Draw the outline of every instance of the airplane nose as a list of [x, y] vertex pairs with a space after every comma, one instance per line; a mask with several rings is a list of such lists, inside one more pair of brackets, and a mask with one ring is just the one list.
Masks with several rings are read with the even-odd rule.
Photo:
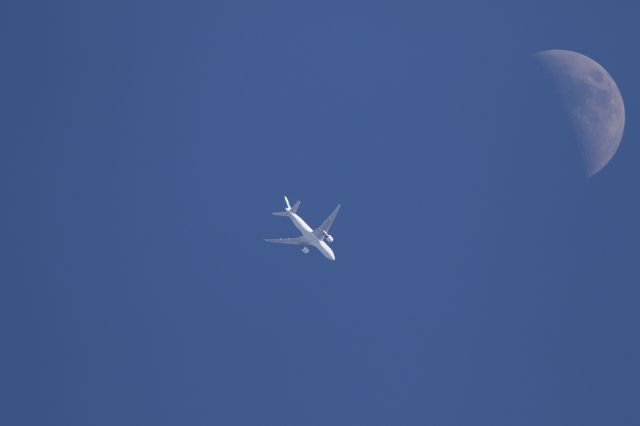
[[318, 247], [320, 250], [325, 256], [327, 258], [333, 261], [335, 260], [335, 256], [333, 251], [324, 241], [320, 241], [320, 247]]

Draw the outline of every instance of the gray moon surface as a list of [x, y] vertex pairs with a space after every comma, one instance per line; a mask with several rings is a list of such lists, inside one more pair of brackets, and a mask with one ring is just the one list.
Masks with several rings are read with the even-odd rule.
[[602, 66], [592, 59], [577, 52], [564, 50], [546, 50], [535, 53], [535, 57], [542, 65], [553, 81], [561, 96], [577, 138], [585, 171], [587, 177], [592, 176], [601, 170], [609, 162], [616, 152], [622, 139], [625, 123], [625, 111], [622, 96], [614, 80]]

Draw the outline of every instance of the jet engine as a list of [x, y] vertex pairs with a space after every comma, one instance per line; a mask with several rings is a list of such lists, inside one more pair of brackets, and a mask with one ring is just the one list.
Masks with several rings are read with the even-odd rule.
[[326, 232], [328, 231], [323, 231], [326, 241], [330, 243], [334, 241], [334, 238], [330, 235]]
[[309, 252], [309, 248], [305, 246], [305, 247], [302, 248], [302, 252], [305, 254], [308, 254]]

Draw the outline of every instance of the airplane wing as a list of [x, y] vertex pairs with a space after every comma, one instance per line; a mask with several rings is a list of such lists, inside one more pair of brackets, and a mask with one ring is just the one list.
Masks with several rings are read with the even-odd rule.
[[315, 233], [316, 237], [321, 238], [324, 232], [328, 233], [330, 228], [340, 209], [341, 205], [339, 204], [329, 216], [319, 227], [314, 230], [314, 235]]
[[295, 245], [307, 245], [307, 243], [304, 239], [303, 237], [298, 237], [294, 238], [290, 238], [270, 239], [265, 239], [265, 241], [272, 243], [277, 243]]

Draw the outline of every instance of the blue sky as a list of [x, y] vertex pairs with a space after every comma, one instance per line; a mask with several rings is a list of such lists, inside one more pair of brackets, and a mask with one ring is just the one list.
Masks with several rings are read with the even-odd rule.
[[[15, 425], [392, 425], [636, 425], [640, 420], [637, 410], [640, 354], [637, 265], [639, 226], [637, 117], [640, 65], [636, 54], [638, 6], [633, 2], [321, 2], [7, 2], [0, 5], [0, 114], [0, 219], [0, 423]], [[583, 179], [567, 118], [531, 54], [553, 48], [576, 50], [599, 61], [615, 79], [625, 100], [626, 126], [621, 148], [607, 167], [590, 179]], [[303, 200], [299, 213], [312, 225], [318, 225], [338, 202], [344, 206], [332, 229], [337, 262], [329, 262], [315, 251], [306, 257], [294, 247], [268, 245], [261, 239], [296, 235], [290, 221], [269, 215], [283, 206], [282, 195]]]

